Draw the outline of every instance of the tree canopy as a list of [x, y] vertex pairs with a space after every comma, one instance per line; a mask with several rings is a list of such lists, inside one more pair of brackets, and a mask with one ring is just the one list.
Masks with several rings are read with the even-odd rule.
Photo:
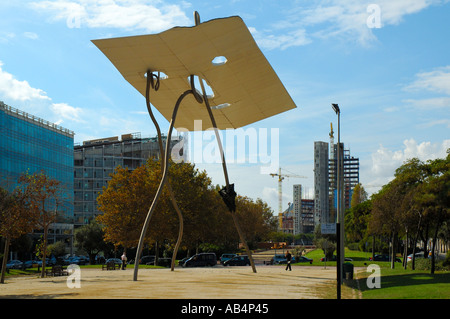
[[[177, 204], [183, 215], [184, 225], [184, 232], [182, 244], [183, 249], [197, 248], [199, 244], [208, 243], [227, 247], [232, 246], [237, 247], [239, 237], [233, 224], [232, 217], [218, 193], [220, 186], [213, 186], [205, 171], [199, 171], [193, 164], [185, 163], [170, 163], [169, 168], [169, 181], [173, 190]], [[161, 176], [160, 163], [154, 160], [149, 160], [146, 164], [132, 171], [119, 167], [115, 171], [108, 185], [98, 197], [99, 210], [104, 213], [96, 218], [103, 226], [106, 241], [125, 247], [136, 247], [139, 239], [140, 232], [150, 205], [156, 193]], [[236, 200], [236, 213], [247, 241], [256, 242], [265, 238], [274, 228], [273, 213], [266, 203], [259, 199], [255, 201], [243, 196], [238, 196]], [[176, 212], [171, 203], [168, 191], [165, 187], [158, 203], [145, 238], [145, 242], [150, 245], [164, 241], [173, 247], [177, 239], [179, 221]]]

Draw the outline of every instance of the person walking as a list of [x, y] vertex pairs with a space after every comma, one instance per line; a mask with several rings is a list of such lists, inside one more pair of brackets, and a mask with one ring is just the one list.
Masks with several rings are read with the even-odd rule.
[[122, 263], [122, 270], [125, 270], [126, 266], [127, 259], [125, 251], [121, 257]]
[[287, 271], [289, 267], [289, 271], [293, 270], [291, 268], [291, 262], [292, 256], [289, 251], [289, 249], [286, 254], [287, 265], [285, 270]]

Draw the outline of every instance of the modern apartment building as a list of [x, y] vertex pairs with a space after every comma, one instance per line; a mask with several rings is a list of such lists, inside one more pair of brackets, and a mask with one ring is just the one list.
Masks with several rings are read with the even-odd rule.
[[[338, 147], [337, 143], [330, 146], [328, 142], [315, 142], [314, 147], [314, 166], [315, 208], [314, 224], [332, 224], [336, 222], [337, 204], [337, 191], [338, 169], [337, 164], [338, 160]], [[343, 178], [343, 210], [350, 208], [351, 198], [353, 189], [359, 182], [359, 159], [350, 155], [350, 150], [344, 148], [344, 144], [341, 142], [340, 153], [340, 173]], [[330, 156], [327, 154], [330, 147]]]
[[74, 167], [73, 158], [74, 132], [55, 124], [0, 102], [0, 186], [11, 190], [17, 185], [18, 177], [22, 174], [27, 172], [31, 174], [42, 171], [48, 176], [61, 182], [62, 189], [61, 196], [62, 203], [58, 207], [58, 223], [54, 224], [49, 235], [49, 242], [58, 237], [71, 233], [73, 216], [73, 171]]
[[314, 200], [310, 199], [302, 199], [302, 185], [298, 184], [293, 185], [293, 231], [294, 235], [300, 234], [313, 233], [314, 229]]
[[301, 204], [302, 191], [302, 187], [300, 184], [297, 184], [293, 185], [293, 217], [294, 221], [293, 230], [294, 235], [301, 233], [302, 233]]
[[329, 144], [326, 142], [316, 141], [314, 144], [314, 224], [317, 225], [323, 223], [330, 223], [335, 222], [330, 220], [329, 211]]
[[[346, 209], [350, 208], [351, 200], [354, 187], [359, 183], [359, 158], [352, 157], [349, 149], [345, 149], [343, 144], [341, 142], [341, 154], [342, 162], [341, 166], [343, 177], [343, 196], [344, 194], [343, 208]], [[337, 206], [337, 186], [336, 182], [337, 162], [337, 158], [329, 159], [330, 189], [330, 210], [335, 210]], [[337, 144], [334, 144], [334, 151], [337, 155]]]
[[[119, 166], [133, 170], [142, 165], [150, 158], [160, 159], [159, 145], [157, 137], [149, 138], [142, 138], [140, 133], [122, 135], [119, 140], [118, 136], [85, 141], [80, 145], [75, 145], [74, 152], [74, 226], [78, 227], [88, 223], [92, 219], [100, 213], [97, 206], [97, 198], [103, 187], [107, 185], [115, 168]], [[171, 148], [178, 144], [183, 137], [172, 137]], [[163, 136], [163, 147], [165, 147], [167, 137]]]

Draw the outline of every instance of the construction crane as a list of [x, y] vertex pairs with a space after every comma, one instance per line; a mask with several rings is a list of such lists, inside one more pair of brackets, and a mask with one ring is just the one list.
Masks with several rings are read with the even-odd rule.
[[282, 174], [281, 169], [281, 167], [279, 167], [279, 172], [277, 173], [271, 173], [270, 175], [273, 177], [278, 176], [278, 186], [279, 206], [279, 214], [283, 213], [282, 212], [282, 182], [285, 177], [306, 178], [308, 178], [307, 177], [294, 174], [290, 172], [288, 172], [292, 174]]

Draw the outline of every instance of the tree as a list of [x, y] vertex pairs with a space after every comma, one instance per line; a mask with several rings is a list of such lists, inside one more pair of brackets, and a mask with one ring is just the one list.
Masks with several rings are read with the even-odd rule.
[[367, 229], [369, 220], [372, 210], [372, 200], [367, 200], [361, 203], [356, 204], [350, 208], [347, 212], [345, 216], [345, 229], [346, 235], [349, 240], [353, 242], [358, 242], [362, 240], [367, 237]]
[[355, 207], [355, 206], [364, 202], [368, 199], [368, 195], [363, 186], [359, 183], [354, 187], [351, 201], [351, 208]]
[[0, 187], [0, 235], [5, 238], [5, 243], [2, 266], [1, 269], [1, 276], [0, 283], [4, 283], [5, 273], [10, 244], [12, 239], [18, 238], [22, 235], [32, 231], [33, 221], [32, 216], [30, 216], [29, 211], [26, 206], [24, 193], [21, 189], [17, 188], [12, 192], [10, 192]]
[[[118, 167], [111, 180], [98, 198], [99, 209], [104, 213], [96, 218], [104, 226], [105, 240], [125, 247], [135, 247], [138, 242], [141, 228], [148, 212], [148, 208], [156, 193], [161, 176], [159, 161], [149, 160], [146, 164], [132, 171]], [[184, 216], [184, 227], [186, 234], [184, 242], [190, 245], [203, 241], [213, 232], [212, 224], [216, 200], [212, 196], [211, 183], [205, 172], [197, 171], [194, 165], [186, 163], [172, 163], [169, 167], [169, 179], [178, 181], [172, 185], [177, 203]], [[145, 242], [151, 245], [159, 241], [168, 240], [172, 243], [176, 241], [178, 230], [178, 217], [171, 203], [168, 191], [166, 187], [161, 195], [147, 232]]]
[[102, 230], [102, 226], [94, 220], [87, 224], [75, 230], [74, 237], [75, 241], [74, 245], [78, 248], [86, 251], [89, 256], [90, 263], [94, 265], [95, 257], [102, 250], [106, 249], [106, 245], [103, 239], [104, 234]]
[[34, 228], [43, 230], [43, 253], [41, 277], [45, 276], [46, 257], [47, 251], [46, 247], [47, 243], [48, 231], [51, 225], [56, 222], [59, 214], [60, 206], [62, 202], [61, 189], [61, 182], [55, 179], [49, 177], [42, 172], [31, 174], [27, 172], [19, 177], [19, 184], [24, 190], [24, 194], [27, 207], [32, 215], [33, 225]]
[[428, 219], [434, 221], [434, 227], [433, 242], [431, 252], [431, 273], [433, 274], [435, 270], [435, 253], [437, 236], [441, 227], [450, 220], [449, 200], [450, 196], [450, 148], [447, 152], [447, 157], [444, 159], [438, 159], [427, 162], [427, 168], [429, 173], [424, 190], [424, 194], [425, 202], [428, 202], [428, 207], [425, 211], [425, 214]]
[[373, 195], [372, 200], [372, 213], [369, 223], [370, 234], [374, 235], [376, 234], [383, 235], [388, 235], [391, 240], [391, 268], [395, 268], [395, 258], [396, 254], [397, 238], [401, 228], [400, 219], [397, 208], [401, 198], [400, 192], [401, 188], [401, 184], [394, 180], [382, 188], [378, 193]]

